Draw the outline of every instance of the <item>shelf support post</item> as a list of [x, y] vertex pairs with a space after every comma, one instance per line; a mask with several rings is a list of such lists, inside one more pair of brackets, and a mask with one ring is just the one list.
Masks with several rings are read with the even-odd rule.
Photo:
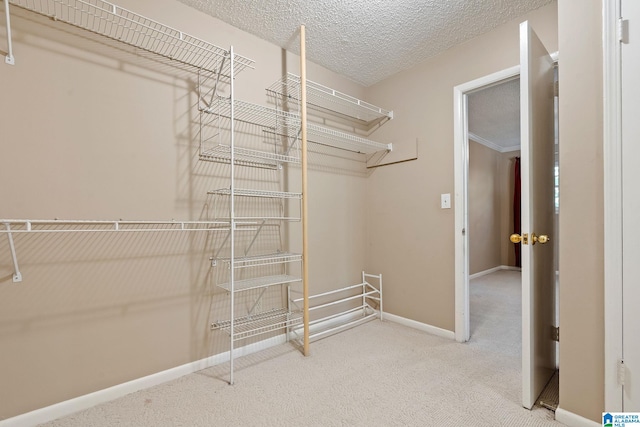
[[10, 250], [13, 262], [14, 267], [13, 282], [16, 283], [22, 281], [22, 275], [19, 269], [17, 258], [13, 236], [11, 231], [11, 227], [9, 223], [4, 223], [7, 230], [7, 235], [9, 243]]
[[4, 0], [5, 11], [6, 17], [6, 26], [8, 49], [7, 55], [5, 57], [5, 63], [11, 65], [15, 65], [15, 59], [13, 55], [12, 43], [11, 26], [10, 21], [9, 0]]
[[301, 123], [301, 143], [302, 193], [302, 223], [303, 245], [302, 251], [303, 265], [303, 320], [304, 328], [303, 351], [305, 356], [309, 356], [309, 295], [308, 272], [308, 202], [307, 179], [307, 114], [306, 73], [306, 65], [305, 24], [300, 25], [300, 93]]
[[235, 115], [234, 106], [235, 102], [234, 81], [234, 50], [232, 45], [229, 50], [230, 70], [230, 231], [229, 235], [230, 241], [230, 312], [230, 385], [234, 385], [234, 360], [235, 320], [235, 258], [234, 254], [235, 248], [235, 229], [236, 225], [235, 218], [235, 170], [234, 166], [235, 162], [235, 142], [234, 138], [235, 126]]

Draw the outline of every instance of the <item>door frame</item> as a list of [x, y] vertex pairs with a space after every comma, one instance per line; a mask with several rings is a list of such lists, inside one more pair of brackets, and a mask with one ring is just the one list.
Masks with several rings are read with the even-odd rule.
[[604, 121], [603, 125], [604, 189], [604, 360], [604, 390], [606, 411], [623, 411], [623, 389], [618, 380], [618, 364], [623, 354], [623, 340], [622, 297], [623, 293], [622, 272], [622, 239], [623, 235], [622, 212], [622, 172], [621, 73], [622, 61], [618, 30], [618, 21], [621, 17], [621, 0], [611, 1], [603, 0], [603, 69]]
[[519, 77], [521, 66], [517, 65], [479, 78], [454, 87], [454, 165], [455, 249], [455, 339], [459, 342], [465, 342], [470, 339], [469, 299], [469, 258], [468, 249], [469, 245], [468, 232], [468, 172], [469, 166], [468, 155], [469, 145], [467, 96], [472, 93]]
[[[468, 119], [467, 96], [473, 92], [505, 82], [520, 76], [520, 65], [517, 65], [453, 87], [454, 105], [454, 172], [455, 210], [454, 214], [455, 266], [455, 339], [459, 342], [467, 342], [470, 337], [469, 297], [469, 260], [468, 217], [468, 138]], [[551, 56], [554, 62], [558, 62], [558, 52], [553, 52]], [[522, 298], [528, 298], [527, 294]]]

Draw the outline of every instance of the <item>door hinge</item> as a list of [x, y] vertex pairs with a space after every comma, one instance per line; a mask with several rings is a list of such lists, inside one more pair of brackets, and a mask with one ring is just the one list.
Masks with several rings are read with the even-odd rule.
[[625, 386], [626, 378], [626, 368], [624, 362], [622, 359], [618, 361], [617, 371], [618, 370], [617, 374], [618, 384], [622, 386]]
[[554, 341], [559, 342], [559, 327], [551, 326], [551, 339]]
[[619, 42], [627, 44], [629, 43], [628, 37], [629, 35], [629, 20], [624, 20], [626, 19], [619, 18], [618, 21], [618, 38]]

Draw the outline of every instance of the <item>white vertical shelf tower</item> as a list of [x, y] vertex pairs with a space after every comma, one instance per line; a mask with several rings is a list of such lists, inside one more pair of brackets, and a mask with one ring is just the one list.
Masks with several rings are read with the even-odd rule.
[[[256, 337], [285, 333], [288, 338], [292, 327], [302, 323], [301, 310], [292, 311], [289, 302], [289, 287], [297, 285], [302, 281], [299, 266], [303, 258], [302, 254], [289, 252], [282, 241], [283, 228], [290, 223], [301, 221], [302, 192], [284, 191], [283, 175], [289, 165], [300, 163], [299, 143], [278, 131], [282, 125], [299, 119], [294, 115], [272, 108], [236, 99], [234, 78], [230, 80], [228, 96], [222, 96], [215, 90], [219, 82], [204, 78], [200, 82], [200, 111], [201, 123], [200, 160], [227, 164], [229, 168], [229, 186], [208, 191], [212, 200], [214, 220], [229, 221], [230, 227], [228, 233], [216, 246], [216, 251], [212, 258], [212, 266], [216, 268], [217, 286], [227, 292], [229, 299], [229, 317], [212, 323], [211, 329], [227, 332], [230, 338], [230, 384], [234, 383], [235, 351], [239, 342]], [[245, 179], [252, 185], [271, 188], [238, 188], [236, 180], [245, 178], [249, 168], [259, 168], [262, 179]], [[275, 289], [283, 298], [267, 298], [268, 292]], [[231, 71], [235, 68], [233, 47], [229, 57]], [[266, 229], [274, 230], [267, 234]]]

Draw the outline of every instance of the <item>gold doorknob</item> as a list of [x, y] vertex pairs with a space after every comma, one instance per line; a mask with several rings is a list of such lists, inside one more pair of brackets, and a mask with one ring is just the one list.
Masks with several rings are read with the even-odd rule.
[[510, 241], [514, 243], [518, 243], [522, 242], [522, 244], [527, 245], [528, 243], [528, 233], [524, 233], [521, 235], [517, 234], [512, 234], [510, 237]]
[[534, 244], [537, 242], [541, 244], [545, 244], [549, 242], [550, 240], [550, 238], [546, 235], [540, 235], [538, 236], [534, 234], [536, 233], [532, 233], [532, 244]]

